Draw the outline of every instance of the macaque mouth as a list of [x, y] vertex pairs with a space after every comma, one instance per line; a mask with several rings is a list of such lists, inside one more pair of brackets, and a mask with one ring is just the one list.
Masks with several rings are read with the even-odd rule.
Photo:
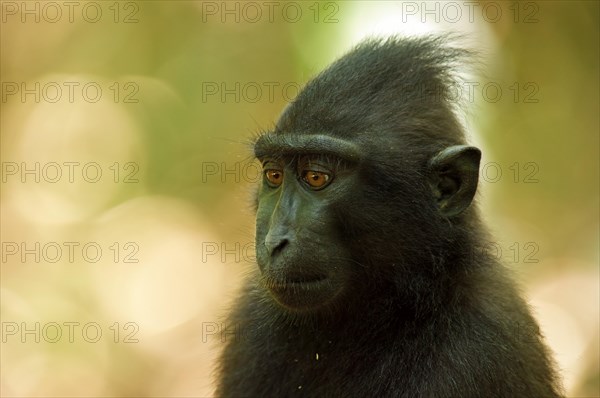
[[287, 286], [310, 286], [310, 285], [325, 281], [327, 279], [327, 275], [320, 273], [285, 273], [287, 274], [275, 277], [266, 277], [267, 286], [271, 288], [281, 288]]
[[325, 273], [309, 272], [284, 272], [278, 275], [264, 277], [263, 281], [264, 285], [270, 292], [275, 300], [281, 305], [290, 310], [296, 310], [300, 311], [314, 309], [319, 307], [326, 303], [336, 296], [337, 290], [333, 278]]
[[304, 274], [306, 275], [298, 274], [293, 275], [285, 276], [284, 281], [289, 284], [296, 284], [311, 283], [318, 282], [322, 281], [326, 279], [326, 275], [322, 274]]

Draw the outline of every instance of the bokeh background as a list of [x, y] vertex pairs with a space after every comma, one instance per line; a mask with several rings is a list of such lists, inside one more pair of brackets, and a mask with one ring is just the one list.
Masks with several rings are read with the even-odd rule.
[[270, 128], [280, 112], [308, 79], [367, 35], [459, 33], [480, 55], [476, 74], [468, 75], [456, 91], [465, 111], [464, 121], [472, 141], [484, 150], [479, 203], [496, 240], [488, 245], [513, 270], [535, 312], [562, 371], [568, 397], [599, 397], [599, 3], [570, 1], [526, 2], [279, 2], [111, 1], [81, 2], [1, 1], [1, 233], [1, 396], [120, 396], [202, 397], [213, 395], [213, 365], [223, 341], [235, 332], [222, 330], [223, 317], [253, 259], [252, 191], [259, 175], [248, 144], [254, 134]]

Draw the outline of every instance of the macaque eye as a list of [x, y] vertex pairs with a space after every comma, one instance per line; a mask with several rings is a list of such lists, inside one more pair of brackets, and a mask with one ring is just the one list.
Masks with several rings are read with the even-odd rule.
[[330, 181], [332, 177], [328, 174], [323, 172], [310, 170], [304, 170], [302, 174], [302, 179], [313, 189], [323, 189]]
[[280, 186], [283, 181], [283, 172], [282, 170], [272, 169], [268, 169], [264, 171], [264, 173], [265, 177], [270, 187], [276, 187]]

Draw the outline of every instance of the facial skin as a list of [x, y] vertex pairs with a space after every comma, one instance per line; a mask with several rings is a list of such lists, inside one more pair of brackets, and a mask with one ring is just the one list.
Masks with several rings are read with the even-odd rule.
[[355, 172], [359, 160], [358, 153], [353, 144], [325, 136], [314, 135], [298, 137], [293, 141], [282, 135], [262, 136], [255, 146], [256, 155], [263, 165], [263, 181], [260, 189], [257, 216], [257, 256], [263, 283], [279, 304], [292, 311], [309, 311], [328, 305], [341, 295], [346, 284], [349, 255], [340, 233], [336, 209], [340, 204], [340, 197], [357, 182]]
[[[263, 166], [263, 181], [258, 196], [257, 225], [257, 257], [263, 284], [281, 306], [293, 311], [312, 311], [333, 304], [351, 288], [361, 272], [360, 263], [348, 247], [348, 240], [358, 236], [347, 236], [343, 227], [345, 218], [353, 215], [344, 213], [348, 198], [360, 196], [362, 182], [358, 175], [369, 174], [370, 167], [365, 168], [360, 147], [351, 141], [318, 134], [292, 135], [279, 133], [263, 135], [255, 144], [255, 153]], [[428, 167], [432, 170], [430, 200], [438, 200], [439, 212], [455, 215], [460, 213], [469, 205], [476, 190], [480, 152], [475, 147], [454, 146], [437, 154]], [[377, 183], [378, 174], [368, 177]], [[364, 213], [371, 210], [365, 207]]]

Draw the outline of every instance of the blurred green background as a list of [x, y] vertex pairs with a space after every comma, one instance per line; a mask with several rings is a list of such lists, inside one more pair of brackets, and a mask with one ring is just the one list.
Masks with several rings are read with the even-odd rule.
[[599, 47], [599, 3], [594, 1], [512, 2], [266, 2], [122, 1], [75, 2], [2, 1], [0, 49], [2, 93], [0, 117], [2, 170], [0, 205], [2, 251], [0, 296], [2, 326], [0, 392], [1, 396], [212, 396], [213, 364], [223, 339], [230, 338], [220, 325], [227, 308], [253, 258], [252, 195], [258, 172], [248, 144], [256, 133], [270, 128], [280, 112], [308, 79], [367, 35], [457, 32], [466, 35], [465, 43], [482, 54], [478, 75], [457, 88], [466, 110], [465, 125], [473, 141], [484, 150], [479, 200], [485, 217], [496, 238], [489, 246], [516, 273], [561, 367], [568, 396], [599, 396]]

